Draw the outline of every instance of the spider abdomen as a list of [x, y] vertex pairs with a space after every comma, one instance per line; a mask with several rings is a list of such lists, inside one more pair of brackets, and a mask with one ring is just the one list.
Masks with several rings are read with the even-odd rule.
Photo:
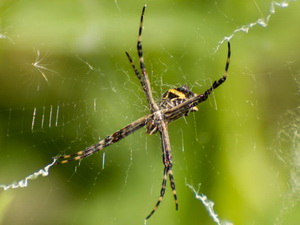
[[[181, 86], [183, 87], [174, 88], [170, 89], [163, 94], [162, 98], [159, 102], [159, 105], [161, 109], [170, 109], [182, 103], [191, 98], [196, 96], [198, 94], [193, 93], [187, 86]], [[199, 109], [195, 106], [194, 105], [186, 114], [186, 115], [190, 112], [196, 111]]]

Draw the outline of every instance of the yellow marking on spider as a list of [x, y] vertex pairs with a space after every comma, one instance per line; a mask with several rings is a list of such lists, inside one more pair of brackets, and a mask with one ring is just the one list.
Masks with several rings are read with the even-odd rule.
[[196, 106], [195, 106], [191, 109], [194, 111], [198, 111], [198, 107]]
[[81, 158], [81, 156], [78, 156], [74, 157], [74, 160], [80, 160]]
[[[172, 88], [173, 89], [169, 89], [167, 92], [167, 95], [163, 98], [165, 99], [169, 98], [169, 93], [171, 93], [177, 96], [177, 98], [182, 99], [187, 99], [187, 96], [182, 92]], [[196, 106], [195, 105], [192, 109], [192, 111], [198, 111], [198, 107]], [[195, 97], [197, 94], [194, 94]]]
[[[192, 111], [198, 111], [198, 107], [196, 106], [195, 105], [192, 109], [194, 110]], [[195, 93], [194, 92], [194, 96], [197, 96], [199, 94]]]
[[[173, 190], [172, 192], [175, 196], [177, 194], [176, 190]], [[178, 201], [176, 198], [175, 202], [177, 203]]]
[[168, 93], [176, 94], [174, 95], [178, 96], [178, 98], [182, 99], [186, 99], [187, 98], [185, 94], [182, 92], [175, 89], [170, 89], [169, 88]]
[[[84, 154], [84, 151], [80, 151], [75, 154], [78, 156], [80, 156]], [[67, 159], [73, 156], [71, 155], [65, 155], [64, 154], [63, 159]]]
[[84, 154], [84, 151], [81, 151], [77, 152], [77, 155], [79, 156]]

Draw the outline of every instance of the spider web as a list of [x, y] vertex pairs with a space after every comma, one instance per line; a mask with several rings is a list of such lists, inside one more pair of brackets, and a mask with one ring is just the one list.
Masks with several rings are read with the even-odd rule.
[[[161, 185], [162, 167], [159, 137], [149, 136], [142, 130], [111, 146], [102, 152], [79, 162], [52, 167], [54, 156], [73, 153], [93, 144], [122, 127], [148, 113], [145, 96], [123, 52], [128, 51], [137, 61], [135, 45], [140, 13], [143, 5], [132, 1], [120, 2], [89, 1], [68, 3], [59, 2], [21, 1], [3, 2], [1, 6], [0, 43], [1, 47], [0, 136], [1, 155], [0, 164], [0, 224], [144, 224], [144, 219], [154, 205]], [[169, 88], [187, 84], [194, 92], [201, 93], [216, 79], [220, 77], [224, 69], [227, 48], [224, 42], [230, 39], [232, 47], [232, 57], [228, 79], [211, 97], [208, 101], [199, 105], [199, 111], [170, 125], [170, 129], [175, 179], [179, 200], [179, 211], [176, 212], [169, 185], [163, 203], [146, 224], [299, 224], [299, 66], [298, 39], [299, 1], [223, 1], [193, 1], [185, 3], [179, 1], [157, 2], [147, 1], [143, 39], [145, 60], [156, 99]]]

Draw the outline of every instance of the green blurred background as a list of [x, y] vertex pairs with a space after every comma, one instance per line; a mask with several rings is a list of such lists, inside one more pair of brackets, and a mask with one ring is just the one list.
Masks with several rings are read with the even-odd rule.
[[[300, 196], [299, 129], [299, 42], [299, 17], [300, 6], [298, 1], [286, 1], [288, 7], [277, 7], [272, 11], [272, 1], [204, 1], [182, 1], [176, 0], [154, 1], [98, 1], [94, 0], [78, 1], [2, 1], [0, 3], [0, 86], [0, 184], [7, 184], [20, 180], [50, 163], [53, 156], [78, 152], [149, 112], [144, 95], [124, 53], [128, 50], [137, 62], [136, 40], [142, 6], [147, 3], [144, 27], [143, 41], [146, 64], [156, 99], [168, 88], [188, 84], [196, 94], [205, 91], [213, 81], [223, 74], [228, 46], [218, 42], [234, 33], [232, 40], [232, 57], [228, 81], [212, 95], [208, 101], [199, 105], [199, 112], [169, 125], [174, 165], [174, 173], [179, 201], [179, 211], [176, 212], [169, 185], [164, 200], [158, 210], [147, 224], [214, 224], [203, 205], [185, 184], [191, 184], [215, 203], [214, 208], [221, 219], [230, 221], [234, 224], [300, 224], [299, 201]], [[0, 224], [142, 224], [156, 202], [160, 189], [163, 169], [159, 139], [157, 135], [150, 136], [142, 129], [124, 140], [91, 157], [83, 160], [80, 164], [76, 162], [51, 168], [49, 176], [31, 181], [28, 188], [0, 191]], [[267, 27], [254, 24], [259, 18], [270, 16]], [[233, 32], [244, 26], [253, 26], [246, 32]]]

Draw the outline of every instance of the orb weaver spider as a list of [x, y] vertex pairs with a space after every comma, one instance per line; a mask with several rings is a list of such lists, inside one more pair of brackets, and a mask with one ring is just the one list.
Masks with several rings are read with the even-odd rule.
[[150, 110], [151, 113], [133, 122], [121, 129], [103, 139], [96, 144], [74, 154], [60, 156], [55, 158], [57, 160], [54, 164], [63, 164], [82, 159], [92, 155], [97, 152], [121, 140], [144, 126], [146, 127], [146, 132], [151, 135], [158, 132], [161, 138], [163, 166], [164, 164], [162, 183], [159, 197], [153, 209], [146, 218], [147, 221], [155, 212], [163, 199], [165, 193], [168, 177], [175, 202], [176, 210], [178, 210], [178, 201], [172, 168], [173, 164], [172, 158], [170, 141], [168, 131], [168, 127], [169, 123], [182, 117], [187, 116], [190, 112], [194, 112], [198, 110], [197, 105], [204, 101], [209, 97], [213, 90], [217, 88], [226, 81], [230, 62], [231, 51], [229, 41], [228, 44], [228, 51], [224, 74], [219, 80], [214, 81], [210, 88], [206, 90], [203, 94], [195, 94], [186, 86], [170, 89], [164, 93], [161, 99], [156, 103], [153, 97], [150, 83], [145, 65], [143, 56], [142, 39], [143, 23], [146, 4], [142, 10], [140, 21], [137, 43], [137, 49], [139, 60], [140, 72], [136, 67], [131, 57], [127, 51], [126, 53], [127, 57], [136, 75], [139, 80], [147, 99]]

